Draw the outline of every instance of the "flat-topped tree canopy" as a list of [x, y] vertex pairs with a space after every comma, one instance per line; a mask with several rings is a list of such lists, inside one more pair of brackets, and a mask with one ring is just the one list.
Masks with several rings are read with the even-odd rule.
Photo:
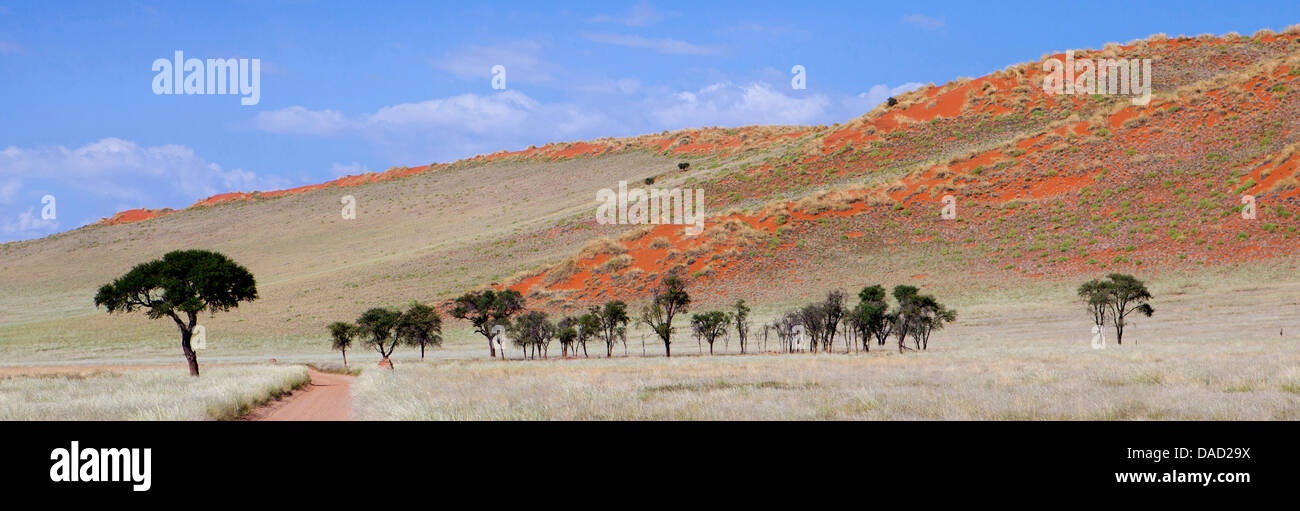
[[167, 253], [160, 259], [136, 265], [124, 275], [101, 287], [95, 297], [95, 305], [105, 307], [108, 313], [120, 312], [129, 313], [142, 309], [150, 320], [169, 316], [175, 321], [182, 334], [182, 345], [192, 377], [199, 374], [196, 355], [189, 342], [197, 323], [197, 313], [207, 310], [211, 314], [236, 308], [240, 302], [256, 300], [258, 296], [254, 276], [247, 269], [220, 253], [204, 250], [181, 250]]

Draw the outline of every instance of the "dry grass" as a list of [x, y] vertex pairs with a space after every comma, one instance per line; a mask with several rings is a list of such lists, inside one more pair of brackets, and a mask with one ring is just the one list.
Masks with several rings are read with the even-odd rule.
[[[1089, 323], [1066, 286], [1050, 282], [1001, 291], [960, 292], [956, 289], [933, 289], [962, 312], [959, 321], [935, 335], [929, 352], [900, 355], [890, 346], [867, 353], [843, 354], [844, 344], [838, 340], [835, 354], [736, 355], [736, 346], [717, 343], [718, 357], [701, 356], [695, 342], [680, 327], [673, 346], [674, 358], [664, 359], [662, 346], [639, 328], [628, 333], [630, 357], [604, 358], [539, 361], [487, 361], [479, 342], [453, 343], [428, 362], [406, 362], [396, 372], [368, 371], [354, 384], [354, 406], [360, 419], [705, 419], [984, 419], [1107, 420], [1115, 419], [1300, 420], [1300, 325], [1295, 324], [1295, 307], [1300, 304], [1300, 284], [1256, 269], [1166, 277], [1150, 282], [1158, 300], [1156, 317], [1132, 320], [1121, 348], [1112, 339], [1104, 352], [1089, 349]], [[762, 302], [755, 314], [751, 346], [762, 347], [762, 324], [796, 303]], [[647, 356], [640, 357], [643, 334]]]
[[0, 380], [0, 420], [227, 420], [237, 418], [259, 405], [288, 393], [309, 381], [305, 367], [260, 365], [235, 367], [217, 367], [204, 370], [200, 379], [191, 378], [183, 368], [133, 370], [101, 373], [87, 376], [72, 375], [16, 376]]
[[624, 419], [651, 420], [853, 419], [1098, 420], [1133, 419], [1300, 420], [1299, 346], [1293, 340], [1280, 349], [1275, 341], [1241, 341], [1208, 346], [1176, 341], [1092, 352], [1084, 341], [1068, 346], [1013, 342], [992, 346], [962, 346], [958, 340], [928, 353], [900, 355], [885, 348], [868, 354], [783, 355], [602, 359], [541, 362], [449, 362], [422, 365], [395, 372], [369, 371], [353, 387], [358, 416], [368, 419], [440, 420], [545, 420]]

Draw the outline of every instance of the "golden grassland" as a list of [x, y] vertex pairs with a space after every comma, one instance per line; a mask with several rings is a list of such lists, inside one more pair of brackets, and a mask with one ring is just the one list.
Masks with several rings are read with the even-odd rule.
[[[394, 372], [375, 368], [376, 354], [357, 348], [348, 353], [351, 367], [364, 369], [353, 387], [355, 416], [362, 419], [755, 419], [1167, 419], [1300, 420], [1300, 282], [1285, 278], [1287, 265], [1276, 268], [1253, 266], [1152, 279], [1157, 315], [1131, 321], [1122, 348], [1111, 339], [1104, 352], [1089, 349], [1090, 323], [1072, 296], [1072, 286], [1050, 281], [1008, 289], [950, 293], [961, 314], [957, 323], [935, 334], [929, 351], [899, 354], [894, 344], [846, 354], [842, 339], [831, 354], [738, 354], [735, 339], [717, 344], [718, 356], [705, 356], [680, 319], [671, 360], [663, 357], [662, 345], [641, 327], [630, 331], [627, 348], [616, 346], [614, 358], [602, 358], [603, 346], [589, 346], [592, 358], [558, 359], [559, 344], [552, 344], [550, 360], [521, 361], [518, 348], [508, 347], [509, 361], [488, 360], [484, 341], [455, 320], [448, 323], [447, 342], [421, 361], [413, 348], [398, 348]], [[80, 377], [17, 375], [0, 381], [0, 419], [201, 419], [236, 417], [257, 402], [295, 385], [302, 366], [224, 366], [274, 356], [282, 363], [337, 363], [340, 359], [323, 336], [295, 343], [266, 340], [211, 340], [199, 359], [209, 364], [198, 381], [188, 378], [174, 338], [81, 363], [124, 364], [156, 356], [175, 368], [112, 369], [113, 373]], [[767, 303], [757, 308], [751, 347], [763, 348], [761, 325], [791, 304]], [[59, 346], [45, 355], [77, 356], [76, 346]], [[39, 373], [40, 367], [10, 367], [15, 374]], [[774, 334], [766, 347], [776, 350]]]
[[[979, 305], [971, 302], [959, 322], [935, 335], [929, 351], [899, 354], [894, 344], [846, 354], [841, 340], [831, 354], [781, 354], [737, 355], [734, 339], [720, 356], [703, 355], [693, 339], [679, 332], [668, 360], [654, 336], [646, 336], [647, 357], [640, 356], [642, 330], [630, 334], [627, 358], [619, 345], [613, 358], [494, 361], [461, 357], [485, 350], [478, 341], [457, 342], [427, 361], [405, 360], [394, 371], [366, 370], [353, 386], [355, 414], [362, 419], [466, 420], [473, 419], [700, 419], [704, 420], [833, 419], [1119, 420], [1124, 419], [1253, 420], [1300, 420], [1300, 287], [1294, 283], [1232, 285], [1200, 275], [1158, 281], [1156, 317], [1134, 319], [1126, 330], [1125, 344], [1094, 352], [1089, 346], [1090, 325], [1082, 309], [1047, 292]], [[761, 348], [762, 335], [750, 341]]]
[[713, 420], [863, 419], [1086, 420], [1152, 419], [1300, 420], [1300, 373], [1297, 341], [1246, 340], [1203, 346], [1193, 342], [1151, 342], [1094, 352], [1083, 342], [1067, 345], [1010, 341], [994, 345], [966, 346], [953, 342], [928, 353], [901, 355], [886, 348], [867, 354], [799, 354], [740, 356], [701, 356], [521, 362], [464, 361], [412, 364], [395, 371], [367, 370], [353, 386], [355, 414], [362, 419], [436, 420], [582, 420], [586, 419]]
[[309, 381], [307, 370], [301, 366], [248, 365], [236, 367], [212, 367], [203, 369], [201, 378], [193, 378], [183, 371], [172, 369], [155, 369], [117, 370], [92, 374], [54, 374], [35, 376], [15, 376], [0, 379], [0, 420], [227, 420], [239, 417], [255, 407], [289, 393]]

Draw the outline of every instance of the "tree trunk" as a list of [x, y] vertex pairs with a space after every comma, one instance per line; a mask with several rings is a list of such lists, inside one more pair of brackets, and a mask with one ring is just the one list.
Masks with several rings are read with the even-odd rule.
[[670, 358], [671, 357], [670, 344], [667, 340], [664, 341], [665, 347], [666, 357]]
[[343, 349], [342, 352], [343, 362], [345, 366], [345, 370], [347, 368], [346, 349]]
[[425, 357], [425, 344], [421, 343], [420, 348], [421, 346], [421, 359], [422, 361]]
[[[490, 358], [496, 358], [496, 352], [492, 337], [486, 335], [490, 353]], [[504, 352], [501, 357], [504, 359]]]
[[182, 347], [184, 355], [187, 361], [190, 376], [195, 377], [199, 376], [199, 369], [197, 361], [197, 356], [191, 346], [192, 330], [181, 328], [182, 340]]

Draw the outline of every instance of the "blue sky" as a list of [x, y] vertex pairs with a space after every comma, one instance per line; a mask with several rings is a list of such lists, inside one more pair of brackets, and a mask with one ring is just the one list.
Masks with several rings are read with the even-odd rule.
[[[398, 165], [420, 165], [535, 144], [717, 125], [836, 123], [856, 117], [890, 95], [920, 84], [981, 75], [1058, 50], [1101, 46], [1163, 32], [1170, 35], [1278, 30], [1300, 21], [1300, 2], [1285, 1], [1244, 4], [1224, 2], [894, 2], [578, 2], [543, 5], [539, 2], [326, 2], [292, 1], [156, 2], [152, 1], [0, 2], [0, 241], [29, 239], [78, 227], [128, 208], [183, 207], [214, 193], [285, 188]], [[245, 107], [235, 95], [156, 95], [153, 89], [155, 59], [171, 59], [175, 50], [197, 59], [239, 58], [260, 59], [260, 103]], [[806, 68], [807, 89], [791, 89], [791, 67]], [[506, 90], [493, 90], [491, 67], [505, 65]], [[56, 219], [41, 218], [43, 196], [56, 197]]]

